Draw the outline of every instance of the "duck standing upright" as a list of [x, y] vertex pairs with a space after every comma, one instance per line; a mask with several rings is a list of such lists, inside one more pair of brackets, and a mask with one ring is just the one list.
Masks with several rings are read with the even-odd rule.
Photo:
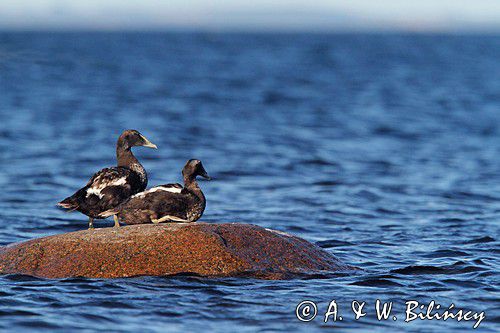
[[179, 184], [170, 184], [160, 185], [134, 195], [130, 199], [116, 208], [103, 213], [103, 215], [111, 216], [112, 215], [118, 216], [119, 220], [127, 224], [134, 224], [170, 222], [193, 222], [199, 219], [202, 215], [206, 206], [206, 199], [196, 180], [196, 176], [200, 176], [210, 180], [210, 179], [200, 160], [192, 159], [187, 162], [182, 171], [184, 183], [184, 187]]
[[[146, 188], [148, 180], [146, 171], [133, 154], [131, 148], [137, 146], [147, 147], [156, 149], [157, 147], [136, 130], [127, 130], [122, 133], [118, 139], [116, 147], [117, 165], [116, 167], [105, 168], [94, 174], [87, 184], [76, 192], [71, 196], [58, 203], [58, 206], [71, 211], [76, 210], [88, 216], [89, 218], [89, 229], [93, 229], [93, 221], [97, 218], [104, 218], [101, 213], [117, 206], [125, 201], [135, 194], [142, 191]], [[115, 227], [119, 227], [118, 218], [114, 215]]]

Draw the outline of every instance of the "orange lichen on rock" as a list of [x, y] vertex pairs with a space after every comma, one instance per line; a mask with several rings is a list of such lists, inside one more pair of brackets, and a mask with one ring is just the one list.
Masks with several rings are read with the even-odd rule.
[[113, 278], [139, 276], [162, 276], [182, 274], [190, 274], [211, 277], [221, 277], [242, 276], [267, 279], [282, 279], [304, 274], [330, 273], [354, 268], [342, 263], [332, 255], [315, 245], [300, 238], [254, 225], [234, 223], [219, 224], [193, 223], [180, 224], [172, 223], [156, 225], [145, 224], [114, 228], [105, 228], [80, 231], [46, 237], [0, 247], [0, 274], [23, 274], [40, 277], [51, 278], [85, 277], [94, 278]]

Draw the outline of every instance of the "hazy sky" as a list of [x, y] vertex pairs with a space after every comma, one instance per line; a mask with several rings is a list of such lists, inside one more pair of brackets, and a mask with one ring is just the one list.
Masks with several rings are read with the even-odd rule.
[[167, 29], [228, 30], [324, 30], [328, 31], [349, 30], [399, 30], [422, 31], [500, 31], [500, 0], [287, 0], [274, 0], [270, 1], [258, 0], [199, 0], [0, 0], [0, 29], [86, 29], [109, 30]]

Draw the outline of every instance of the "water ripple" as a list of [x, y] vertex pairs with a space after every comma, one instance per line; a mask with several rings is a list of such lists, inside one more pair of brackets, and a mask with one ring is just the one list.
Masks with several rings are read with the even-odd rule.
[[[309, 325], [296, 320], [293, 307], [306, 298], [326, 305], [334, 298], [345, 308], [355, 299], [388, 299], [400, 305], [407, 299], [430, 299], [488, 313], [483, 330], [499, 331], [497, 308], [500, 279], [498, 271], [500, 202], [500, 121], [498, 87], [500, 40], [497, 36], [367, 35], [359, 34], [313, 35], [182, 33], [0, 33], [0, 187], [0, 244], [87, 228], [84, 215], [63, 213], [53, 205], [86, 182], [96, 170], [115, 164], [115, 139], [124, 128], [137, 128], [160, 147], [156, 152], [138, 148], [134, 150], [148, 171], [151, 185], [183, 181], [179, 170], [188, 158], [200, 158], [215, 181], [200, 183], [208, 200], [204, 220], [252, 223], [301, 236], [363, 270], [338, 274], [304, 274], [287, 281], [264, 281], [244, 278], [206, 279], [198, 276], [152, 277], [107, 280], [78, 278], [49, 280], [20, 275], [0, 276], [0, 331], [143, 331], [147, 332], [224, 331], [256, 332], [319, 331], [332, 327], [317, 320]], [[369, 317], [334, 324], [340, 331], [470, 331], [470, 326], [447, 322], [423, 321], [407, 324], [402, 320], [386, 322]], [[111, 226], [113, 221], [98, 221], [97, 227]]]

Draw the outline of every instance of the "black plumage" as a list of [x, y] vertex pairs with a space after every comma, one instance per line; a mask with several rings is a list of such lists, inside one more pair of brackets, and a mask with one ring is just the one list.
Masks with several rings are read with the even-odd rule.
[[201, 176], [205, 178], [210, 179], [201, 162], [202, 161], [192, 159], [187, 162], [182, 172], [184, 180], [184, 187], [179, 184], [167, 184], [154, 187], [131, 197], [128, 201], [120, 205], [115, 210], [111, 210], [104, 214], [112, 215], [116, 214], [121, 222], [128, 224], [157, 223], [170, 221], [179, 222], [193, 222], [199, 219], [203, 214], [206, 204], [206, 199], [196, 180], [196, 176]]
[[[89, 216], [89, 228], [93, 228], [93, 219], [98, 218], [105, 218], [102, 213], [115, 207], [127, 200], [133, 195], [144, 190], [146, 188], [148, 180], [146, 171], [133, 154], [131, 148], [135, 146], [141, 146], [155, 148], [157, 146], [153, 144], [136, 130], [127, 130], [122, 133], [118, 139], [116, 148], [117, 160], [117, 166], [103, 169], [95, 174], [93, 176], [86, 185], [71, 196], [58, 203], [59, 206], [70, 211], [75, 210]], [[115, 226], [119, 226], [117, 219], [115, 217]]]

